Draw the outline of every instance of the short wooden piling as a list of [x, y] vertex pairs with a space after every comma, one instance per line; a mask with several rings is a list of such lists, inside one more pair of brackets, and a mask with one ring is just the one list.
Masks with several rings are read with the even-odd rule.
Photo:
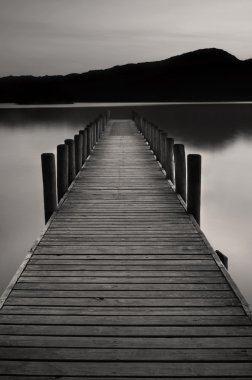
[[66, 192], [68, 188], [68, 146], [65, 144], [61, 144], [57, 146], [57, 186], [58, 202], [59, 202]]
[[189, 154], [187, 157], [187, 211], [194, 216], [195, 220], [200, 224], [200, 216], [201, 194], [201, 156], [197, 154]]
[[185, 149], [183, 144], [174, 144], [174, 150], [175, 170], [175, 190], [177, 194], [181, 195], [181, 196], [186, 203], [186, 170], [185, 153]]
[[74, 136], [75, 146], [75, 163], [76, 173], [77, 175], [82, 166], [82, 136], [78, 134]]
[[172, 182], [174, 183], [174, 165], [173, 161], [174, 151], [174, 139], [172, 138], [166, 137], [165, 144], [166, 144], [165, 157], [165, 164], [166, 178]]
[[50, 153], [45, 153], [41, 155], [42, 172], [43, 184], [44, 206], [45, 223], [47, 223], [53, 213], [57, 209], [56, 186], [56, 176], [55, 159], [54, 154]]
[[228, 268], [228, 257], [218, 250], [215, 251], [221, 261], [227, 270]]
[[75, 144], [74, 140], [70, 139], [66, 139], [65, 142], [65, 143], [68, 147], [68, 186], [71, 184], [74, 179], [76, 174], [75, 163]]

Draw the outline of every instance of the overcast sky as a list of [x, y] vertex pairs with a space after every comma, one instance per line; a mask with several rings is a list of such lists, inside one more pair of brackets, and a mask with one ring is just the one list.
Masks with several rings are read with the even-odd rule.
[[74, 72], [83, 72], [93, 69], [105, 68], [118, 64], [166, 59], [171, 56], [196, 49], [208, 47], [215, 47], [224, 49], [241, 59], [252, 58], [252, 0], [0, 0], [0, 76], [9, 75], [31, 74], [35, 75], [54, 74], [64, 74]]

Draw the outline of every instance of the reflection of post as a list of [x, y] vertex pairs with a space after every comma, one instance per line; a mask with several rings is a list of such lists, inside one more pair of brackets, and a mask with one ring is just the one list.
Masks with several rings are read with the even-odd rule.
[[201, 156], [197, 154], [189, 154], [187, 157], [187, 209], [188, 213], [193, 215], [198, 224], [200, 224], [200, 216], [201, 194]]
[[45, 153], [41, 155], [42, 171], [43, 183], [44, 203], [45, 223], [47, 223], [53, 213], [56, 209], [57, 208], [56, 187], [56, 176], [55, 159], [54, 154], [50, 153]]
[[185, 152], [184, 145], [182, 144], [174, 144], [174, 150], [175, 170], [175, 189], [176, 193], [180, 194], [184, 201], [186, 202], [186, 169], [185, 156]]
[[58, 198], [58, 202], [59, 202], [66, 192], [68, 188], [68, 146], [65, 144], [61, 144], [57, 146], [57, 182]]

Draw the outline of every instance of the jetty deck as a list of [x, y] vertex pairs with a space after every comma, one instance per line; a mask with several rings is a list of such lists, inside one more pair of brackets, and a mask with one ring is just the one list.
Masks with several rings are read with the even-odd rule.
[[129, 120], [111, 120], [105, 132], [47, 226], [45, 231], [5, 294], [0, 315], [0, 379], [93, 379], [122, 380], [130, 379], [147, 380], [176, 379], [252, 379], [252, 327], [246, 304], [223, 265], [205, 238], [196, 222], [186, 211], [171, 185], [166, 179], [149, 146], [137, 129], [134, 122]]

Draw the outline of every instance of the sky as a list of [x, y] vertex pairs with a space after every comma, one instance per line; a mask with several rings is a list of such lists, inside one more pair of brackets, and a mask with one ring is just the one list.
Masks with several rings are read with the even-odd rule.
[[161, 60], [182, 53], [202, 48], [216, 47], [228, 51], [241, 59], [252, 58], [252, 0], [68, 0], [0, 0], [0, 76], [13, 75], [44, 75], [65, 74], [75, 72], [79, 73], [91, 70], [107, 68], [116, 65], [130, 63]]

